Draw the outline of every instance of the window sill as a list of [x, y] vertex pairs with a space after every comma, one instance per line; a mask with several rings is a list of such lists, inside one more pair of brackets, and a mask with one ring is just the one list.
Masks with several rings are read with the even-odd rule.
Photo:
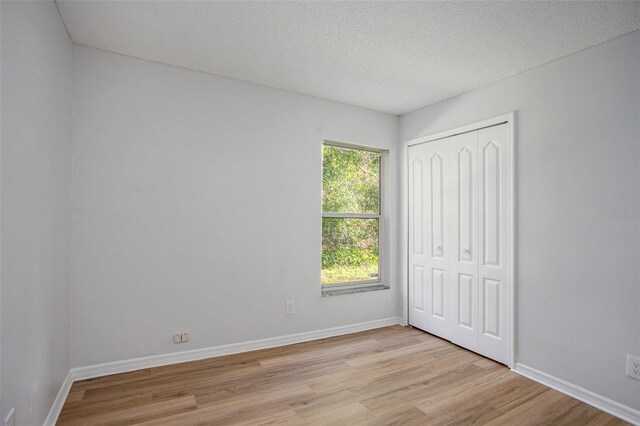
[[338, 288], [332, 289], [330, 288], [322, 289], [322, 297], [335, 296], [347, 294], [359, 293], [375, 291], [383, 290], [387, 290], [391, 287], [381, 284], [376, 284], [374, 285], [370, 285], [357, 287], [345, 288]]

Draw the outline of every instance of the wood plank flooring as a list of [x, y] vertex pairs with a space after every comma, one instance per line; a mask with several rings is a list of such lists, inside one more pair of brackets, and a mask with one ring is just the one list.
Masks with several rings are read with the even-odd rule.
[[421, 331], [399, 326], [392, 326], [369, 331], [282, 347], [118, 374], [74, 383], [58, 421], [59, 425], [107, 425], [140, 424], [148, 425], [245, 424], [382, 425], [395, 424], [438, 425], [463, 424], [511, 425], [565, 424], [580, 425], [620, 425], [626, 423], [584, 403], [511, 372], [506, 367]]

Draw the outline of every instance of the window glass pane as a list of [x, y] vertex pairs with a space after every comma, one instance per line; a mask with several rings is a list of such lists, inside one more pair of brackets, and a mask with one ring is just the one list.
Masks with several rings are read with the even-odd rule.
[[380, 153], [327, 146], [323, 146], [323, 212], [332, 213], [356, 213], [379, 214], [380, 187], [379, 183], [380, 175]]
[[361, 281], [379, 280], [379, 219], [345, 218], [323, 218], [322, 273], [322, 281], [323, 285]]

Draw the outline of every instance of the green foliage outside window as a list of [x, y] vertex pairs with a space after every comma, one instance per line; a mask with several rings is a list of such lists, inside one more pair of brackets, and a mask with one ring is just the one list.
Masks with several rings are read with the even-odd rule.
[[[323, 213], [380, 214], [380, 153], [329, 146], [323, 146]], [[322, 285], [361, 281], [378, 280], [379, 274], [379, 218], [347, 218], [323, 217], [322, 276]]]
[[380, 153], [327, 146], [323, 146], [323, 213], [356, 213], [379, 214], [379, 197]]

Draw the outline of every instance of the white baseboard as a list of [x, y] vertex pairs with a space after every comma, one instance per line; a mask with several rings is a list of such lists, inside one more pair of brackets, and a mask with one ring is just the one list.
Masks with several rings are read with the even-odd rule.
[[178, 363], [199, 360], [219, 356], [293, 344], [383, 327], [391, 325], [400, 324], [402, 320], [397, 317], [389, 318], [354, 324], [270, 338], [206, 348], [171, 353], [137, 358], [76, 368], [72, 368], [70, 372], [73, 381], [81, 380], [142, 369]]
[[[299, 343], [368, 330], [402, 323], [404, 319], [397, 317], [383, 319], [343, 326], [264, 339], [205, 348], [124, 360], [76, 368], [72, 368], [62, 385], [58, 394], [44, 423], [47, 426], [55, 424], [74, 381], [127, 372], [136, 370], [233, 354]], [[640, 411], [616, 402], [587, 390], [517, 362], [512, 371], [559, 391], [631, 423], [640, 426]]]
[[595, 407], [610, 414], [635, 425], [640, 425], [640, 411], [634, 409], [614, 401], [590, 391], [520, 363], [516, 363], [512, 371], [556, 390], [565, 394]]
[[45, 421], [44, 426], [55, 425], [71, 388], [73, 382], [81, 380], [153, 367], [198, 360], [219, 356], [252, 351], [315, 340], [373, 329], [402, 323], [402, 319], [397, 317], [383, 319], [343, 326], [264, 339], [193, 350], [150, 356], [75, 368], [71, 369], [64, 381]]
[[56, 423], [70, 390], [73, 383], [71, 372], [69, 372], [66, 377], [62, 384], [60, 389], [44, 422], [44, 426], [54, 426]]

